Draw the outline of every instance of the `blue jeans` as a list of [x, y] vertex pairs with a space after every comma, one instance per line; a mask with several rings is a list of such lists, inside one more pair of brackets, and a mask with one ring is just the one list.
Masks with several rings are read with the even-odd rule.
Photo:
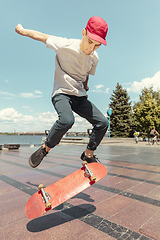
[[87, 148], [94, 151], [100, 143], [106, 132], [108, 127], [108, 121], [104, 115], [86, 98], [88, 97], [79, 97], [70, 95], [62, 94], [57, 94], [52, 98], [52, 102], [58, 114], [58, 119], [54, 124], [51, 129], [46, 139], [45, 144], [50, 148], [52, 148], [58, 144], [65, 133], [71, 128], [74, 123], [75, 119], [73, 113], [73, 111], [85, 119], [92, 124], [93, 128]]

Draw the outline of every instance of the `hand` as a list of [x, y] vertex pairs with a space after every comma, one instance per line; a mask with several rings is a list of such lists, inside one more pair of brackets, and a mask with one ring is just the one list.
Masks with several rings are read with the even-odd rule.
[[15, 28], [15, 30], [18, 34], [23, 35], [23, 31], [24, 29], [21, 24], [18, 24]]
[[90, 89], [89, 88], [87, 85], [85, 88], [86, 92]]

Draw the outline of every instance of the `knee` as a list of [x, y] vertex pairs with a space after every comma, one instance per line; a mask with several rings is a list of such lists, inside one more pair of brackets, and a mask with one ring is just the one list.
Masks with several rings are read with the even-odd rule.
[[109, 122], [107, 118], [104, 117], [103, 122], [102, 120], [102, 125], [104, 129], [105, 127], [106, 131], [109, 125]]
[[74, 120], [70, 120], [66, 122], [65, 123], [65, 127], [66, 129], [70, 129], [73, 125], [74, 124]]
[[98, 125], [98, 128], [102, 130], [107, 130], [109, 125], [108, 118], [107, 120], [104, 116], [100, 121]]
[[74, 122], [74, 117], [69, 117], [71, 118], [66, 118], [60, 119], [61, 127], [64, 129], [68, 130], [69, 129], [73, 126]]

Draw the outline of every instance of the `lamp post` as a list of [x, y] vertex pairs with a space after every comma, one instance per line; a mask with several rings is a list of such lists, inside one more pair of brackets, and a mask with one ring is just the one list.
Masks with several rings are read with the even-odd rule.
[[112, 115], [112, 111], [109, 107], [109, 109], [107, 109], [107, 113], [109, 117], [109, 139], [110, 137], [110, 116]]

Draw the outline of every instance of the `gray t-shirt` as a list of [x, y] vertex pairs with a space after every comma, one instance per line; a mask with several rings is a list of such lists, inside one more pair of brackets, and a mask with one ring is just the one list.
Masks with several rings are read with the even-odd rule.
[[53, 36], [52, 36], [47, 39], [46, 46], [49, 48], [53, 49], [56, 53], [55, 61], [55, 65], [54, 86], [52, 96], [53, 96], [58, 93], [62, 93], [71, 95], [80, 96], [86, 96], [86, 92], [83, 86], [83, 82], [85, 82], [88, 74], [94, 75], [98, 61], [98, 56], [96, 52], [95, 51], [89, 55], [86, 55], [81, 51], [80, 46], [80, 40], [76, 39], [69, 39]]

